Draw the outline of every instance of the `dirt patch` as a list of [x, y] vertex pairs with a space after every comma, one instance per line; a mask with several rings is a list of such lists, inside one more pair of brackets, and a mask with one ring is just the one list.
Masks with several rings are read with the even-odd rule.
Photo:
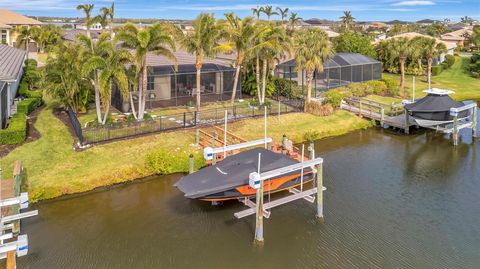
[[27, 116], [27, 136], [26, 141], [20, 144], [10, 145], [0, 145], [0, 157], [3, 157], [7, 155], [16, 148], [26, 143], [28, 143], [36, 140], [40, 138], [40, 134], [36, 128], [34, 126], [35, 123], [41, 110], [45, 109], [45, 105], [43, 105], [37, 109]]

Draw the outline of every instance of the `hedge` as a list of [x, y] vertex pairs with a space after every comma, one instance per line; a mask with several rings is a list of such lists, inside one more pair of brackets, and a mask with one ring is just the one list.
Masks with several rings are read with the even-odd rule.
[[17, 113], [22, 113], [27, 115], [29, 114], [41, 105], [41, 99], [37, 98], [27, 98], [17, 104]]
[[451, 67], [455, 62], [456, 61], [455, 56], [450, 55], [446, 55], [445, 58], [445, 62], [447, 63], [448, 67]]
[[442, 65], [436, 65], [438, 66], [433, 66], [431, 72], [433, 76], [439, 75], [443, 70], [443, 69]]
[[42, 99], [43, 97], [43, 95], [41, 91], [32, 91], [28, 89], [28, 85], [23, 79], [19, 86], [19, 95], [24, 96], [28, 98], [37, 98]]
[[21, 143], [26, 140], [27, 130], [27, 121], [25, 113], [16, 113], [11, 119], [9, 124], [7, 128], [0, 130], [0, 144], [17, 144]]

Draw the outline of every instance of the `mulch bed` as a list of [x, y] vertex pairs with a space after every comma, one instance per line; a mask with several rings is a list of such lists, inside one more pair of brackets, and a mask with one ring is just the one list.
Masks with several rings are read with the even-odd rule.
[[35, 129], [34, 125], [41, 110], [45, 109], [45, 105], [43, 105], [37, 109], [27, 116], [27, 137], [26, 141], [20, 144], [10, 145], [0, 145], [0, 157], [4, 157], [7, 155], [16, 148], [23, 145], [23, 144], [31, 142], [36, 140], [40, 138], [40, 134], [36, 128]]

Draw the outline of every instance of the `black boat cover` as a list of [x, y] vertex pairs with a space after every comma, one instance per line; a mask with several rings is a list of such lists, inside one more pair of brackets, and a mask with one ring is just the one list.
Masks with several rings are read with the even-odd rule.
[[[202, 169], [194, 173], [182, 177], [175, 185], [183, 192], [187, 198], [199, 198], [224, 191], [230, 190], [239, 186], [247, 185], [249, 181], [249, 174], [258, 171], [258, 156], [261, 152], [261, 172], [265, 172], [298, 163], [298, 161], [282, 154], [276, 153], [263, 148], [255, 148], [228, 157], [219, 163]], [[310, 167], [303, 172], [311, 172]]]
[[[411, 116], [426, 120], [447, 121], [454, 119], [450, 115], [450, 109], [464, 106], [464, 103], [456, 101], [447, 95], [428, 94], [428, 95], [422, 98], [417, 100], [413, 103], [405, 105], [405, 109], [408, 111]], [[467, 117], [469, 112], [468, 111], [464, 111], [458, 114], [459, 118]]]

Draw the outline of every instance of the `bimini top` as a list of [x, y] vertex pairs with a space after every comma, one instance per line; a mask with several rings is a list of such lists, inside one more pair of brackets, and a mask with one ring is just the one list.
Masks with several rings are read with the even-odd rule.
[[413, 112], [437, 112], [450, 111], [451, 108], [455, 108], [464, 106], [464, 103], [456, 101], [446, 94], [428, 93], [427, 96], [417, 100], [413, 103], [405, 105], [405, 110]]
[[[247, 185], [249, 181], [249, 174], [258, 171], [258, 154], [261, 153], [261, 172], [269, 171], [297, 163], [298, 161], [282, 154], [276, 153], [263, 148], [257, 148], [245, 151], [226, 158], [218, 164], [204, 168], [196, 172], [182, 178], [174, 185], [184, 192], [187, 198], [197, 198], [213, 194], [232, 189], [239, 186]], [[310, 172], [311, 168], [306, 168], [304, 172]]]
[[[374, 59], [364, 55], [357, 53], [336, 53], [330, 60], [324, 63], [324, 67], [325, 69], [329, 68], [333, 68], [345, 66], [350, 66], [370, 64], [380, 64], [380, 62]], [[277, 66], [281, 67], [285, 67], [296, 66], [296, 62], [294, 58], [283, 62]]]

